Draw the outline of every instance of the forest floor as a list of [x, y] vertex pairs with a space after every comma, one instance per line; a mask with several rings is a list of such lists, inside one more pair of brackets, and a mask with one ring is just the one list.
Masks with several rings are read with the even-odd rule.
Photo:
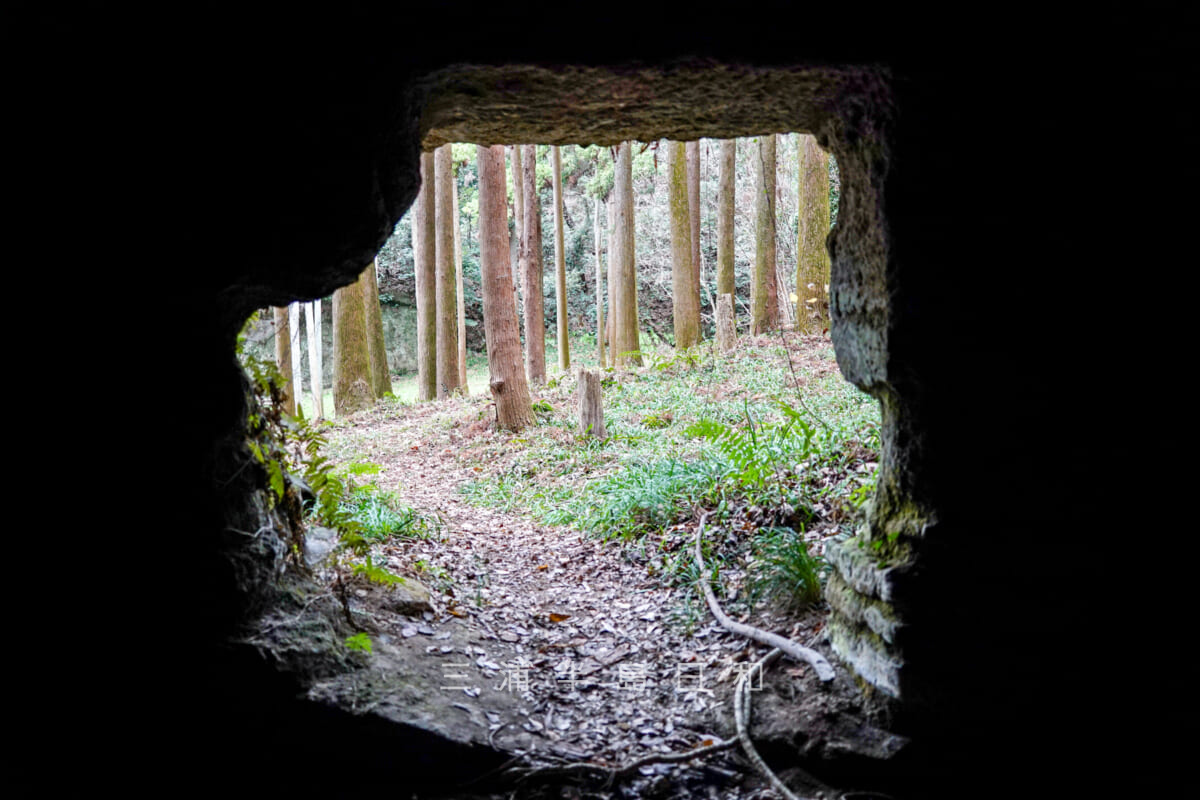
[[[677, 763], [653, 763], [607, 788], [601, 770], [578, 771], [580, 762], [616, 768], [655, 753], [680, 753], [733, 738], [732, 689], [740, 673], [769, 649], [724, 630], [702, 604], [691, 554], [700, 510], [721, 508], [708, 534], [718, 592], [731, 616], [816, 649], [834, 661], [822, 636], [828, 609], [821, 601], [798, 611], [765, 595], [753, 578], [764, 571], [763, 532], [786, 531], [818, 558], [827, 539], [848, 534], [855, 516], [847, 496], [870, 484], [877, 456], [869, 441], [874, 409], [845, 394], [827, 337], [795, 337], [781, 346], [782, 339], [745, 340], [733, 359], [681, 362], [664, 354], [641, 369], [612, 373], [606, 391], [611, 440], [600, 444], [580, 436], [572, 418], [573, 377], [561, 375], [536, 391], [540, 424], [517, 436], [495, 429], [490, 399], [480, 394], [432, 403], [383, 403], [331, 426], [329, 454], [347, 476], [421, 522], [404, 535], [383, 536], [371, 549], [372, 564], [429, 587], [429, 598], [413, 616], [389, 616], [360, 588], [356, 604], [375, 621], [372, 638], [380, 650], [406, 652], [440, 674], [440, 708], [425, 713], [467, 715], [489, 745], [514, 756], [518, 767], [546, 770], [520, 785], [517, 797], [773, 797], [736, 748]], [[835, 777], [852, 772], [855, 761], [888, 757], [900, 743], [875, 727], [845, 673], [822, 685], [808, 666], [782, 660], [757, 679], [751, 734], [797, 790], [816, 790], [794, 766], [805, 758], [828, 762]], [[717, 483], [652, 485], [660, 470], [631, 488], [627, 477], [650, 464], [711, 464], [720, 455], [685, 432], [686, 423], [742, 407], [746, 426], [765, 435], [771, 425], [768, 411], [755, 418], [750, 407], [795, 386], [830, 430], [839, 425], [847, 435], [826, 437], [839, 458], [813, 450], [775, 453], [787, 466], [752, 491], [732, 491], [726, 469]]]

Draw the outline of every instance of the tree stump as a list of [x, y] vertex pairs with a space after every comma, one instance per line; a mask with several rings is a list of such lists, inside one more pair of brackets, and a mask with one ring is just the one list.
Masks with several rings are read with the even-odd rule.
[[719, 352], [724, 353], [729, 351], [735, 346], [737, 337], [733, 309], [733, 295], [726, 293], [718, 296], [716, 309], [717, 323], [717, 340]]
[[584, 434], [601, 439], [607, 438], [603, 412], [602, 399], [601, 374], [598, 370], [587, 370], [580, 368], [578, 375], [578, 402], [580, 427]]

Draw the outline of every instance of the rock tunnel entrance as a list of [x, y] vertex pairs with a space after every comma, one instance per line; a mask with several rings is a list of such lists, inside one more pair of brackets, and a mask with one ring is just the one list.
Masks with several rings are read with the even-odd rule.
[[[833, 648], [866, 693], [882, 699], [897, 729], [912, 734], [923, 750], [898, 783], [923, 796], [962, 796], [955, 782], [1010, 750], [1006, 737], [1034, 709], [1079, 710], [1080, 696], [1057, 697], [1026, 661], [996, 652], [991, 641], [1014, 633], [1013, 617], [1032, 602], [998, 594], [1010, 578], [1004, 566], [989, 560], [987, 540], [1013, 518], [992, 512], [1029, 456], [1019, 445], [1043, 429], [1034, 420], [1018, 440], [998, 444], [987, 463], [967, 473], [970, 451], [957, 437], [969, 423], [968, 398], [981, 395], [992, 378], [986, 365], [955, 369], [969, 353], [991, 365], [1005, 347], [985, 328], [996, 304], [932, 244], [937, 236], [951, 235], [936, 219], [965, 222], [964, 210], [931, 212], [936, 184], [965, 159], [961, 143], [941, 150], [931, 144], [937, 126], [925, 119], [940, 103], [923, 84], [898, 84], [887, 69], [824, 66], [770, 67], [695, 61], [634, 67], [456, 66], [414, 71], [382, 100], [374, 83], [336, 101], [320, 95], [302, 108], [316, 110], [287, 153], [308, 153], [299, 163], [277, 158], [229, 213], [247, 227], [233, 236], [251, 243], [230, 266], [215, 269], [199, 301], [210, 323], [193, 342], [214, 376], [216, 405], [194, 444], [205, 480], [201, 506], [211, 511], [201, 525], [205, 551], [204, 596], [214, 599], [201, 617], [215, 663], [214, 694], [269, 739], [290, 726], [308, 731], [331, 730], [365, 747], [366, 758], [382, 769], [394, 752], [420, 750], [419, 734], [297, 699], [315, 675], [335, 674], [343, 666], [321, 651], [263, 658], [227, 645], [232, 633], [273, 606], [287, 587], [279, 576], [280, 548], [268, 538], [229, 532], [261, 530], [264, 511], [252, 473], [242, 470], [243, 389], [229, 355], [235, 329], [253, 307], [316, 297], [355, 278], [415, 196], [418, 151], [451, 141], [610, 144], [627, 139], [725, 137], [782, 131], [809, 131], [838, 158], [843, 190], [838, 229], [830, 239], [832, 337], [845, 378], [880, 400], [884, 423], [879, 485], [867, 527], [831, 559], [837, 568], [829, 592]], [[1079, 636], [1042, 624], [1028, 632], [1053, 664], [1068, 663]], [[1045, 581], [1070, 554], [1070, 545], [1048, 535], [1045, 560], [1025, 577]], [[296, 190], [286, 214], [263, 213], [255, 203], [280, 191]], [[1037, 530], [1053, 531], [1063, 514], [1045, 508]], [[447, 764], [464, 756], [452, 747], [428, 757]], [[1005, 386], [989, 401], [1003, 407], [1019, 389]], [[1060, 598], [1060, 614], [1078, 613], [1077, 601]]]

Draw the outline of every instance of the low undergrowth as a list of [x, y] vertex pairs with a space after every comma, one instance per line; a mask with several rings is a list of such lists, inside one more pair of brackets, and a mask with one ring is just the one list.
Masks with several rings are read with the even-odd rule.
[[671, 527], [696, 519], [699, 509], [713, 510], [712, 524], [740, 532], [712, 546], [713, 570], [738, 564], [747, 577], [739, 597], [752, 604], [767, 599], [795, 609], [818, 599], [822, 564], [811, 543], [850, 529], [859, 507], [873, 490], [879, 446], [879, 409], [874, 400], [841, 379], [827, 338], [787, 336], [744, 339], [732, 357], [717, 359], [706, 349], [678, 355], [670, 351], [644, 354], [647, 366], [634, 372], [609, 371], [603, 381], [608, 438], [602, 441], [581, 435], [573, 414], [574, 377], [554, 377], [540, 393], [541, 424], [516, 436], [464, 447], [460, 456], [475, 467], [480, 477], [462, 488], [472, 503], [528, 513], [543, 524], [570, 526], [623, 544], [651, 573], [680, 586], [691, 586], [697, 576]]

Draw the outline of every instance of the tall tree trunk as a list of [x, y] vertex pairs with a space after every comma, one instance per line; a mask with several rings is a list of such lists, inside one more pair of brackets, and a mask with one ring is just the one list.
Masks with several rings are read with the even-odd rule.
[[377, 263], [373, 260], [362, 274], [362, 285], [368, 340], [368, 350], [371, 367], [372, 388], [375, 398], [381, 398], [392, 391], [390, 372], [388, 363], [377, 280]]
[[282, 401], [284, 414], [295, 415], [295, 389], [292, 371], [291, 342], [288, 311], [287, 307], [275, 307], [273, 311], [275, 328], [275, 343], [276, 365], [283, 379], [282, 392]]
[[717, 231], [718, 235], [717, 252], [717, 295], [735, 293], [734, 251], [734, 204], [736, 173], [736, 139], [721, 140], [720, 169], [718, 191]]
[[489, 385], [496, 405], [498, 427], [516, 432], [533, 423], [531, 399], [521, 359], [521, 351], [516, 313], [509, 299], [512, 295], [512, 277], [509, 251], [503, 146], [486, 147], [476, 146], [479, 187], [480, 259], [483, 291], [484, 323], [490, 378]]
[[798, 144], [799, 158], [799, 195], [798, 204], [799, 212], [796, 285], [797, 305], [797, 330], [807, 333], [816, 333], [828, 326], [829, 318], [828, 286], [830, 281], [830, 260], [826, 242], [830, 226], [829, 173], [829, 157], [812, 135], [800, 135]]
[[289, 334], [293, 392], [294, 405], [298, 412], [301, 408], [301, 403], [303, 387], [303, 377], [301, 359], [301, 350], [300, 337], [301, 333], [300, 314], [300, 303], [294, 302], [288, 305]]
[[687, 180], [687, 189], [690, 230], [690, 257], [695, 277], [695, 289], [698, 309], [701, 299], [702, 273], [700, 231], [700, 176], [701, 170], [700, 141], [686, 142]]
[[756, 250], [754, 278], [752, 285], [752, 331], [756, 335], [775, 329], [778, 325], [778, 301], [777, 297], [775, 228], [776, 154], [775, 135], [759, 137], [756, 190]]
[[310, 386], [314, 400], [314, 419], [321, 419], [325, 417], [323, 402], [322, 326], [321, 299], [304, 304], [307, 330], [310, 378]]
[[456, 319], [459, 385], [464, 395], [469, 394], [466, 373], [466, 343], [465, 306], [463, 280], [461, 240], [461, 220], [458, 203], [457, 180], [453, 178], [452, 183], [454, 231], [454, 248], [456, 283]]
[[634, 212], [632, 182], [632, 162], [631, 143], [626, 141], [619, 144], [613, 189], [616, 194], [616, 230], [614, 241], [616, 246], [617, 282], [614, 300], [614, 326], [616, 343], [615, 352], [616, 363], [620, 365], [642, 366], [639, 337]]
[[457, 297], [454, 258], [454, 224], [452, 186], [453, 180], [451, 144], [446, 144], [435, 151], [436, 251], [436, 274], [435, 279], [437, 350], [436, 366], [437, 398], [442, 399], [449, 396], [459, 385], [457, 334]]
[[436, 358], [436, 251], [435, 160], [433, 152], [422, 152], [420, 161], [421, 187], [416, 200], [413, 229], [417, 314], [418, 401], [432, 401], [437, 395]]
[[344, 416], [372, 406], [373, 396], [362, 285], [364, 278], [361, 273], [356, 283], [336, 290], [333, 297], [334, 345], [334, 399], [335, 413], [339, 416]]
[[566, 285], [563, 216], [561, 153], [559, 146], [552, 146], [553, 193], [555, 208], [555, 250], [556, 272], [556, 320], [558, 352], [558, 364], [560, 371], [566, 372], [570, 366], [567, 311], [567, 290]]
[[685, 349], [699, 343], [699, 297], [697, 285], [697, 276], [692, 258], [693, 250], [691, 242], [690, 209], [688, 194], [688, 172], [685, 154], [685, 143], [670, 140], [667, 145], [669, 178], [670, 234], [672, 265], [672, 297], [675, 345], [677, 349]]
[[521, 260], [524, 279], [523, 291], [525, 315], [526, 343], [525, 357], [528, 380], [534, 384], [544, 383], [546, 378], [542, 248], [541, 237], [541, 215], [536, 180], [536, 145], [524, 145], [522, 154], [524, 217], [525, 234], [521, 246]]
[[524, 286], [524, 267], [521, 257], [521, 246], [525, 239], [524, 214], [523, 171], [521, 161], [521, 145], [513, 145], [511, 149], [512, 153], [512, 172], [516, 250], [517, 254], [515, 272], [514, 300], [518, 317], [518, 327], [521, 327], [521, 308], [518, 297]]
[[608, 366], [616, 367], [615, 297], [619, 267], [615, 259], [616, 249], [616, 214], [615, 210], [616, 206], [615, 192], [610, 192], [606, 206], [608, 267], [607, 272], [607, 287], [608, 315], [606, 323], [606, 336], [608, 344]]
[[605, 357], [605, 321], [604, 306], [605, 284], [601, 253], [600, 213], [601, 205], [599, 198], [594, 198], [593, 206], [594, 216], [594, 238], [596, 263], [595, 272], [596, 300], [596, 333], [598, 366], [602, 369], [606, 366]]

